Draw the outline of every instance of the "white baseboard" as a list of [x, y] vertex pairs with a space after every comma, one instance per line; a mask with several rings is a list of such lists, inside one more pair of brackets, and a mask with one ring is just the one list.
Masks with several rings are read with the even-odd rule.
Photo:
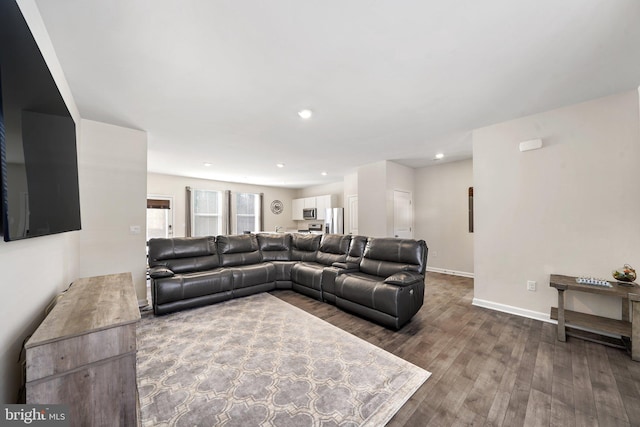
[[138, 307], [144, 307], [148, 305], [148, 301], [145, 297], [145, 299], [139, 299], [138, 302]]
[[426, 271], [432, 272], [452, 275], [470, 278], [474, 278], [474, 273], [452, 270], [426, 266]]
[[485, 308], [533, 319], [553, 323], [558, 323], [554, 320], [550, 320], [550, 313], [543, 313], [512, 306], [502, 304], [490, 301], [473, 298], [472, 305]]

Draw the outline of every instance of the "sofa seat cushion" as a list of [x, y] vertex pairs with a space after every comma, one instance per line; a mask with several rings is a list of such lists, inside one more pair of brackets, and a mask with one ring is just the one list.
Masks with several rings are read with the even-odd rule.
[[189, 299], [222, 292], [230, 292], [232, 289], [232, 276], [230, 271], [225, 269], [220, 269], [213, 271], [191, 273], [183, 274], [165, 278], [154, 279], [154, 302], [157, 304], [163, 304], [175, 301]]
[[233, 277], [233, 288], [236, 289], [244, 288], [264, 284], [270, 284], [275, 286], [276, 274], [275, 266], [271, 263], [259, 263], [261, 264], [256, 264], [241, 266], [230, 267], [229, 269]]
[[409, 292], [408, 287], [401, 287], [391, 284], [385, 283], [383, 278], [359, 272], [340, 275], [336, 277], [334, 292], [336, 297], [385, 313], [392, 316], [398, 316], [403, 309], [400, 299], [400, 292]]
[[275, 280], [278, 282], [283, 281], [290, 282], [292, 277], [292, 270], [293, 266], [299, 262], [293, 261], [270, 261], [271, 264], [273, 264], [276, 272]]

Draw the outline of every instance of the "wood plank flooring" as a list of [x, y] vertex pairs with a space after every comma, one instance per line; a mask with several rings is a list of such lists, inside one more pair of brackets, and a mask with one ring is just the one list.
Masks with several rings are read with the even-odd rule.
[[640, 362], [633, 362], [625, 351], [573, 338], [564, 343], [556, 340], [556, 327], [552, 324], [472, 306], [473, 279], [428, 272], [426, 280], [425, 303], [419, 313], [400, 331], [392, 331], [342, 311], [329, 304], [320, 302], [291, 291], [276, 291], [272, 294], [296, 306], [431, 372], [432, 376], [407, 402], [390, 422], [388, 426], [608, 426], [640, 426]]

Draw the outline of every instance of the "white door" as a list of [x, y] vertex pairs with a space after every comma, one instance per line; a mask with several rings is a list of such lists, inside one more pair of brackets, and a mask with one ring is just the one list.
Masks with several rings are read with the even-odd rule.
[[411, 193], [406, 191], [394, 190], [394, 236], [400, 238], [413, 238], [412, 229], [412, 208]]
[[172, 211], [173, 199], [171, 196], [148, 196], [147, 201], [147, 225], [146, 229], [147, 233], [147, 241], [152, 238], [168, 238], [173, 237], [173, 209]]
[[350, 195], [347, 199], [347, 204], [349, 212], [348, 213], [348, 234], [358, 235], [358, 195]]

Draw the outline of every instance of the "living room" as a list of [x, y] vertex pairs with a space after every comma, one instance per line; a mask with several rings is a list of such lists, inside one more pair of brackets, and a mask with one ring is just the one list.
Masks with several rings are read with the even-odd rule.
[[[640, 207], [640, 182], [633, 171], [640, 154], [640, 66], [633, 50], [624, 54], [627, 80], [601, 60], [582, 58], [584, 68], [602, 68], [596, 90], [576, 96], [573, 101], [530, 112], [524, 106], [548, 94], [537, 92], [521, 94], [522, 110], [512, 111], [509, 116], [448, 134], [449, 140], [468, 142], [473, 151], [465, 158], [452, 162], [428, 160], [429, 166], [412, 167], [395, 162], [402, 154], [355, 165], [349, 173], [329, 181], [300, 188], [247, 184], [254, 191], [269, 194], [264, 201], [281, 200], [285, 210], [279, 217], [265, 217], [265, 229], [296, 224], [285, 221], [294, 198], [331, 193], [345, 197], [357, 193], [361, 201], [360, 211], [369, 214], [359, 225], [360, 235], [389, 236], [386, 191], [394, 188], [400, 174], [414, 201], [414, 238], [425, 239], [429, 247], [428, 270], [473, 277], [473, 305], [549, 322], [549, 308], [557, 303], [557, 291], [548, 286], [550, 273], [610, 278], [610, 271], [626, 263], [638, 265], [637, 241], [640, 231], [636, 213]], [[172, 195], [177, 206], [184, 202], [184, 186], [229, 189], [232, 185], [220, 180], [178, 177], [149, 169], [149, 159], [154, 155], [150, 133], [131, 127], [87, 119], [77, 105], [60, 61], [39, 8], [45, 6], [36, 0], [22, 0], [18, 2], [76, 123], [82, 230], [32, 239], [0, 243], [0, 264], [6, 291], [0, 306], [3, 316], [1, 369], [3, 402], [15, 402], [21, 375], [16, 362], [24, 339], [37, 328], [50, 301], [77, 278], [132, 271], [138, 301], [146, 301], [145, 235], [131, 232], [130, 225], [144, 226], [146, 219], [145, 201], [148, 194]], [[607, 317], [621, 318], [619, 301], [580, 294], [567, 300], [567, 308]], [[467, 188], [474, 187], [474, 233], [468, 233]], [[628, 15], [625, 26], [640, 12], [633, 2], [621, 2], [615, 12]], [[520, 152], [520, 142], [541, 138], [542, 149]], [[624, 37], [637, 46], [638, 30], [623, 26]], [[176, 236], [183, 235], [185, 218], [175, 217]], [[532, 52], [530, 62], [543, 74], [545, 64], [538, 64]], [[527, 281], [537, 282], [535, 292], [527, 290]], [[560, 80], [566, 83], [579, 77], [569, 75]], [[559, 87], [547, 87], [549, 93]]]

